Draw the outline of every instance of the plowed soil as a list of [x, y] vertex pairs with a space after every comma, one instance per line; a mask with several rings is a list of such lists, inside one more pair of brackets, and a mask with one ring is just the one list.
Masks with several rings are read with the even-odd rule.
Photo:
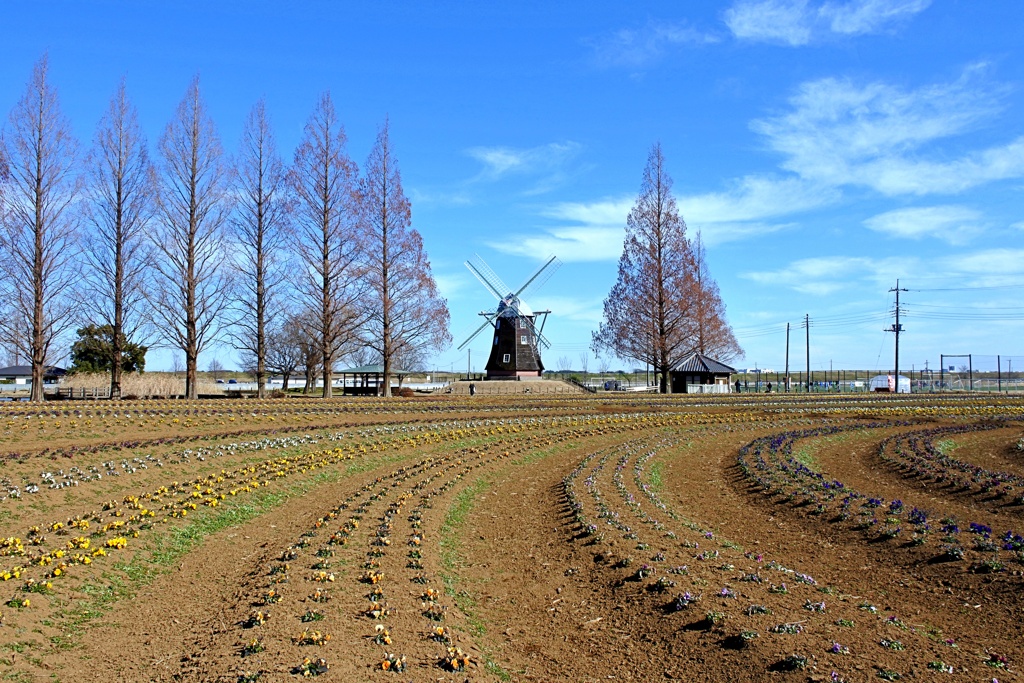
[[[945, 426], [962, 430], [931, 438], [947, 456], [984, 472], [1024, 473], [1023, 400], [958, 397], [742, 397], [702, 400], [651, 396], [614, 399], [585, 396], [370, 401], [232, 402], [169, 406], [140, 429], [147, 402], [119, 406], [119, 417], [84, 428], [85, 417], [20, 406], [3, 421], [7, 496], [0, 504], [1, 570], [0, 678], [30, 681], [287, 681], [310, 677], [330, 681], [714, 681], [1017, 680], [1024, 657], [1024, 551], [1006, 546], [1004, 534], [1024, 534], [1024, 491], [1008, 478], [997, 491], [952, 485], [893, 461], [890, 445]], [[741, 456], [767, 436], [787, 434], [761, 452], [765, 469], [751, 468]], [[37, 429], [65, 430], [72, 418], [80, 432], [46, 438]], [[926, 513], [927, 525], [911, 522], [914, 509]]]

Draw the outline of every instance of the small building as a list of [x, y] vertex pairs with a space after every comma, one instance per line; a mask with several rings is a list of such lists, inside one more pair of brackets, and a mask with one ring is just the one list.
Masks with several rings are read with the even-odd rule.
[[[31, 384], [32, 378], [32, 365], [17, 365], [0, 368], [0, 381], [12, 382], [19, 385], [26, 384]], [[49, 383], [58, 381], [64, 377], [67, 373], [66, 369], [55, 366], [46, 366], [44, 369], [43, 383]]]
[[693, 352], [670, 369], [670, 393], [731, 393], [730, 375], [737, 373], [735, 369], [708, 357], [698, 352]]
[[911, 380], [907, 377], [900, 375], [898, 378], [898, 384], [894, 375], [878, 375], [870, 379], [869, 388], [870, 392], [891, 393], [911, 393]]
[[[380, 388], [384, 381], [384, 365], [367, 365], [347, 369], [339, 371], [333, 374], [340, 377], [343, 395], [367, 395], [372, 396], [380, 394]], [[393, 369], [390, 374], [399, 380], [399, 387], [405, 376], [412, 374], [411, 371]]]

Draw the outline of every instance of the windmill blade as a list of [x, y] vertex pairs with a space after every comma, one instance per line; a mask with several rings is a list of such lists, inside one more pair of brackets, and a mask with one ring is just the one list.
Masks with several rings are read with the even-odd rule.
[[[550, 348], [551, 344], [547, 338], [542, 333], [542, 328], [538, 329], [534, 321], [528, 318], [524, 318], [526, 321], [531, 333], [537, 341], [537, 343], [545, 348]], [[543, 314], [548, 312], [537, 312]], [[546, 314], [545, 319], [546, 321]]]
[[468, 337], [462, 344], [457, 347], [457, 350], [461, 350], [477, 337], [484, 328], [493, 325], [492, 318], [489, 314], [486, 321]]
[[466, 267], [471, 270], [480, 282], [500, 301], [512, 291], [497, 275], [479, 255], [474, 255], [474, 259], [465, 261]]
[[549, 260], [536, 271], [519, 289], [515, 294], [516, 297], [523, 298], [528, 290], [532, 291], [537, 289], [547, 282], [557, 269], [562, 265], [556, 256], [552, 255]]

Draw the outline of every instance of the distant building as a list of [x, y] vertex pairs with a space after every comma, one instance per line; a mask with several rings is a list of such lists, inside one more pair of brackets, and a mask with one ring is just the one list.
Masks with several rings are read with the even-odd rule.
[[869, 387], [870, 391], [884, 393], [911, 393], [911, 380], [907, 377], [900, 375], [898, 378], [898, 386], [896, 379], [893, 375], [878, 375], [870, 379]]
[[[16, 384], [30, 384], [32, 377], [32, 365], [16, 365], [0, 368], [0, 381], [14, 382]], [[64, 377], [67, 373], [66, 369], [55, 366], [46, 366], [44, 369], [44, 383], [57, 381]]]
[[733, 368], [695, 351], [670, 369], [670, 393], [730, 393], [730, 376], [738, 372]]

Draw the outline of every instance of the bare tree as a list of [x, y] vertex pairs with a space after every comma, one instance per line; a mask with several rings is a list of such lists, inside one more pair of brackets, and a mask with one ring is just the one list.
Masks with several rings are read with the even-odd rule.
[[411, 227], [411, 206], [402, 189], [400, 171], [389, 137], [389, 124], [386, 120], [378, 135], [365, 167], [365, 175], [360, 184], [360, 225], [366, 252], [366, 268], [371, 292], [370, 313], [364, 336], [365, 342], [379, 354], [383, 365], [382, 392], [390, 397], [391, 373], [398, 356], [410, 357], [425, 349], [440, 349], [451, 341], [447, 303], [438, 292], [420, 233]]
[[290, 377], [298, 372], [299, 366], [303, 362], [302, 333], [301, 324], [291, 316], [283, 320], [281, 325], [271, 328], [267, 335], [266, 344], [265, 368], [267, 372], [280, 374], [283, 379], [282, 389], [287, 391]]
[[592, 346], [595, 352], [610, 351], [618, 357], [634, 359], [651, 365], [660, 376], [660, 391], [665, 394], [669, 389], [669, 373], [671, 364], [694, 345], [693, 305], [695, 295], [694, 260], [691, 246], [686, 236], [686, 226], [679, 214], [671, 190], [672, 182], [667, 172], [659, 142], [652, 147], [643, 176], [640, 194], [628, 217], [623, 252], [619, 262], [618, 279], [604, 302], [604, 319], [593, 336]]
[[71, 132], [70, 124], [61, 111], [56, 90], [48, 81], [48, 59], [44, 56], [34, 67], [26, 91], [11, 112], [0, 158], [9, 179], [0, 193], [2, 225], [0, 248], [6, 262], [0, 280], [0, 298], [9, 309], [0, 319], [0, 330], [7, 344], [16, 346], [30, 361], [32, 368], [31, 401], [42, 401], [45, 367], [50, 362], [55, 341], [73, 325], [75, 309], [70, 291], [77, 281], [78, 217], [72, 209], [82, 186], [76, 173], [78, 145]]
[[589, 354], [585, 351], [579, 353], [579, 358], [581, 366], [581, 370], [585, 379], [588, 373], [589, 363]]
[[557, 370], [562, 374], [564, 379], [564, 374], [571, 369], [571, 359], [567, 356], [559, 356], [557, 363]]
[[267, 342], [268, 330], [281, 310], [278, 293], [284, 278], [283, 258], [286, 205], [284, 194], [285, 171], [277, 151], [264, 101], [260, 100], [251, 110], [244, 129], [239, 153], [235, 165], [238, 202], [233, 226], [239, 249], [236, 266], [239, 272], [239, 295], [234, 299], [237, 309], [232, 336], [236, 348], [253, 356], [258, 398], [265, 398], [267, 367]]
[[214, 357], [209, 363], [208, 367], [208, 371], [215, 381], [220, 379], [225, 370], [224, 367], [218, 358]]
[[317, 374], [321, 367], [322, 353], [319, 339], [311, 335], [308, 328], [302, 327], [300, 331], [300, 349], [305, 379], [304, 393], [308, 395], [314, 393]]
[[200, 353], [215, 338], [230, 295], [229, 281], [221, 264], [225, 253], [224, 227], [229, 213], [227, 172], [222, 162], [222, 150], [212, 121], [200, 96], [199, 79], [195, 76], [160, 142], [162, 182], [159, 193], [157, 226], [154, 232], [156, 282], [150, 299], [156, 322], [169, 342], [184, 353], [186, 368], [186, 399], [197, 399], [197, 364]]
[[303, 138], [296, 152], [289, 180], [296, 199], [295, 234], [296, 249], [301, 260], [301, 274], [296, 286], [302, 305], [314, 312], [308, 331], [318, 344], [324, 384], [322, 397], [331, 398], [334, 363], [353, 340], [361, 323], [361, 296], [365, 288], [361, 282], [360, 252], [355, 225], [356, 212], [354, 186], [357, 170], [345, 151], [346, 135], [337, 117], [329, 93], [324, 93], [305, 126]]
[[705, 249], [700, 230], [697, 232], [692, 244], [694, 259], [695, 294], [694, 307], [695, 333], [694, 349], [725, 363], [743, 355], [742, 349], [739, 345], [726, 318], [726, 311], [717, 283], [711, 275], [708, 267]]
[[92, 228], [85, 240], [85, 258], [87, 282], [86, 310], [112, 329], [110, 399], [120, 399], [121, 393], [122, 357], [127, 346], [139, 332], [144, 320], [142, 307], [148, 285], [147, 276], [151, 263], [145, 232], [152, 215], [152, 169], [135, 108], [128, 99], [123, 79], [97, 129], [93, 152], [90, 156], [87, 215]]
[[603, 379], [605, 375], [609, 372], [611, 366], [610, 361], [606, 356], [598, 356], [597, 359], [598, 364], [597, 368]]

